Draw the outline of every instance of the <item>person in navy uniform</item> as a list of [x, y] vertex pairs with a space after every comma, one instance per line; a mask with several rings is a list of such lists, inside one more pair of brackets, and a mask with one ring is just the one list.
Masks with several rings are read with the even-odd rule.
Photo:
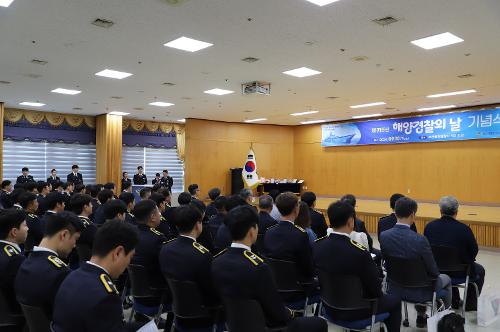
[[132, 226], [117, 219], [106, 223], [99, 228], [95, 236], [91, 260], [82, 264], [80, 268], [68, 275], [61, 285], [55, 298], [53, 318], [53, 331], [58, 332], [117, 332], [136, 331], [138, 326], [126, 326], [123, 320], [122, 301], [115, 285], [112, 280], [117, 279], [125, 270], [134, 254], [134, 249], [138, 241], [137, 230]]
[[66, 211], [49, 216], [45, 231], [45, 235], [39, 245], [34, 247], [33, 251], [20, 267], [15, 280], [15, 289], [17, 300], [22, 304], [41, 308], [45, 313], [48, 319], [51, 320], [55, 297], [59, 287], [70, 271], [67, 265], [63, 262], [73, 250], [83, 228], [82, 221], [74, 214]]
[[[313, 256], [316, 269], [323, 271], [331, 275], [348, 275], [358, 277], [362, 283], [364, 298], [379, 298], [377, 313], [389, 312], [390, 316], [384, 321], [390, 332], [400, 332], [401, 318], [401, 302], [398, 296], [390, 295], [383, 295], [382, 287], [377, 266], [373, 260], [367, 248], [349, 238], [354, 228], [355, 222], [355, 209], [345, 201], [338, 201], [329, 205], [327, 212], [333, 233], [325, 237], [316, 240], [313, 246]], [[367, 310], [340, 311], [324, 305], [327, 314], [337, 320], [347, 321], [368, 319], [372, 314]]]
[[[364, 233], [366, 236], [368, 241], [369, 249], [370, 252], [380, 255], [380, 251], [376, 249], [374, 251], [373, 244], [373, 240], [367, 230], [364, 222], [356, 216], [356, 210], [355, 213], [355, 217], [354, 230], [355, 232]], [[355, 211], [357, 201], [355, 196], [351, 194], [347, 194], [342, 197], [341, 200], [342, 201], [352, 206]]]
[[218, 188], [213, 188], [209, 190], [208, 195], [211, 201], [207, 207], [206, 212], [206, 217], [209, 221], [213, 216], [217, 215], [217, 209], [215, 206], [215, 201], [221, 194], [221, 190]]
[[168, 189], [170, 193], [172, 191], [173, 183], [173, 179], [169, 174], [167, 169], [164, 169], [162, 172], [162, 177], [160, 181], [160, 184]]
[[94, 223], [97, 224], [103, 224], [106, 220], [104, 212], [104, 208], [105, 204], [113, 199], [113, 192], [110, 190], [104, 189], [99, 191], [97, 195], [98, 201], [99, 203], [97, 208], [93, 209]]
[[80, 249], [78, 253], [80, 262], [84, 262], [90, 259], [90, 255], [95, 235], [97, 231], [97, 227], [94, 223], [90, 218], [93, 208], [92, 203], [92, 199], [89, 195], [83, 194], [76, 194], [71, 197], [70, 203], [72, 211], [77, 215], [82, 225], [82, 228], [80, 236], [77, 242], [77, 246]]
[[[135, 205], [133, 212], [138, 229], [139, 240], [131, 264], [140, 265], [144, 267], [147, 273], [149, 281], [149, 286], [153, 288], [166, 288], [166, 282], [160, 269], [159, 254], [162, 246], [166, 239], [164, 235], [156, 229], [160, 223], [161, 214], [155, 202], [151, 200], [143, 200]], [[136, 302], [149, 307], [155, 307], [160, 306], [161, 298], [135, 298]]]
[[314, 275], [311, 247], [309, 243], [309, 238], [305, 230], [293, 223], [299, 212], [299, 201], [296, 195], [290, 192], [284, 192], [277, 197], [276, 204], [282, 218], [276, 226], [268, 229], [264, 237], [264, 252], [266, 256], [271, 258], [293, 262], [296, 264], [299, 280], [301, 282], [310, 282]]
[[11, 208], [13, 204], [11, 201], [11, 199], [10, 195], [13, 189], [12, 182], [9, 180], [3, 180], [1, 184], [0, 203], [0, 208], [5, 209]]
[[153, 192], [149, 199], [155, 202], [157, 206], [160, 213], [160, 224], [155, 228], [165, 236], [167, 240], [174, 238], [174, 237], [171, 233], [170, 229], [170, 225], [167, 221], [163, 214], [164, 213], [166, 209], [166, 205], [165, 196], [162, 194], [158, 192]]
[[29, 229], [27, 238], [25, 244], [24, 248], [25, 256], [32, 251], [34, 246], [38, 245], [42, 239], [44, 234], [44, 223], [40, 219], [37, 214], [38, 206], [37, 196], [30, 192], [25, 192], [19, 196], [19, 201], [21, 206], [26, 213], [26, 221]]
[[[191, 204], [182, 206], [176, 209], [176, 225], [180, 233], [179, 237], [170, 241], [163, 246], [160, 253], [160, 266], [165, 279], [185, 280], [193, 282], [197, 284], [202, 297], [203, 304], [208, 307], [213, 307], [220, 304], [220, 300], [218, 295], [214, 288], [211, 270], [213, 257], [209, 250], [196, 240], [202, 234], [203, 228], [202, 222], [203, 216], [199, 209]], [[201, 328], [211, 326], [214, 322], [203, 319], [189, 321], [179, 320], [178, 325], [183, 328]]]
[[[396, 215], [394, 211], [397, 200], [405, 196], [401, 194], [395, 193], [397, 194], [393, 194], [390, 198], [390, 206], [393, 212], [389, 215], [385, 216], [381, 218], [380, 219], [378, 223], [377, 234], [379, 241], [381, 233], [387, 230], [393, 228], [395, 224], [396, 226], [397, 220], [397, 219]], [[409, 227], [412, 231], [417, 232], [417, 229], [415, 224], [413, 224]]]
[[22, 170], [22, 175], [18, 176], [16, 182], [16, 184], [24, 184], [30, 182], [35, 182], [33, 176], [29, 175], [29, 168], [27, 167], [23, 167]]
[[258, 215], [253, 207], [245, 205], [234, 208], [228, 212], [227, 225], [230, 231], [233, 241], [230, 247], [215, 258], [212, 264], [212, 273], [215, 286], [221, 298], [234, 298], [254, 300], [260, 304], [268, 327], [275, 327], [288, 326], [287, 332], [303, 331], [314, 332], [327, 332], [327, 322], [317, 317], [297, 318], [293, 319], [291, 313], [284, 305], [279, 294], [271, 271], [265, 260], [252, 252], [251, 247], [256, 241], [258, 234]]
[[264, 236], [268, 229], [274, 226], [278, 223], [274, 218], [272, 218], [270, 214], [272, 210], [274, 203], [272, 197], [268, 195], [262, 195], [259, 199], [259, 235]]
[[46, 196], [51, 192], [51, 186], [49, 183], [41, 181], [37, 181], [37, 186], [38, 196], [37, 194], [38, 208], [37, 213], [39, 216], [43, 215], [46, 211], [47, 210], [46, 206], [45, 201]]
[[138, 173], [134, 175], [133, 180], [134, 185], [146, 185], [147, 183], [147, 177], [144, 173], [143, 175], [144, 170], [142, 166], [139, 166], [137, 167]]
[[48, 177], [46, 182], [50, 184], [53, 188], [54, 187], [55, 183], [60, 182], [60, 177], [57, 176], [57, 172], [56, 169], [52, 169], [51, 171], [51, 175]]
[[[225, 218], [224, 223], [219, 226], [215, 239], [214, 244], [215, 249], [214, 250], [216, 254], [230, 247], [232, 240], [231, 234], [229, 229], [227, 225], [227, 218]], [[238, 195], [232, 195], [227, 198], [225, 206], [227, 213], [238, 206], [243, 206], [248, 204]]]
[[155, 176], [155, 177], [152, 181], [152, 185], [157, 185], [155, 184], [161, 185], [161, 177], [160, 173], [156, 173]]
[[[472, 265], [471, 277], [471, 281], [477, 284], [480, 294], [484, 285], [485, 271], [483, 266], [475, 262], [478, 252], [478, 245], [474, 235], [469, 226], [458, 221], [457, 218], [459, 207], [459, 202], [454, 196], [445, 196], [440, 199], [439, 204], [441, 214], [441, 218], [433, 221], [427, 224], [424, 231], [424, 236], [428, 239], [431, 246], [447, 246], [456, 248], [459, 252], [462, 262]], [[471, 311], [477, 310], [477, 299], [475, 291], [472, 285], [469, 285], [467, 297], [466, 310]], [[457, 288], [452, 288], [452, 306], [457, 309], [460, 305], [460, 295]], [[462, 278], [466, 278], [462, 273], [455, 275], [451, 275], [451, 277]]]
[[122, 192], [119, 197], [119, 199], [125, 203], [127, 207], [127, 211], [125, 217], [125, 221], [133, 225], [136, 225], [135, 218], [136, 217], [132, 214], [135, 204], [135, 197], [132, 193], [126, 192]]
[[[62, 194], [58, 192], [52, 192], [47, 195], [47, 196], [45, 200], [47, 208], [47, 210], [41, 219], [42, 225], [44, 225], [47, 223], [47, 219], [50, 215], [61, 212], [65, 210], [65, 206], [66, 199], [65, 195]], [[38, 243], [34, 243], [34, 245], [38, 245]]]
[[8, 308], [6, 308], [10, 314], [20, 314], [21, 310], [15, 298], [14, 285], [16, 275], [20, 266], [25, 258], [21, 253], [20, 245], [24, 243], [27, 237], [28, 231], [28, 227], [25, 220], [26, 216], [24, 210], [14, 209], [0, 211], [0, 290], [7, 303]]
[[131, 185], [132, 181], [128, 176], [128, 172], [124, 172], [122, 173], [121, 186], [121, 187], [123, 191], [126, 183], [130, 183]]
[[[216, 214], [211, 217], [208, 222], [211, 235], [214, 240], [215, 240], [218, 230], [225, 222], [226, 215], [227, 211], [226, 210], [226, 206], [227, 198], [224, 196], [218, 196], [213, 203], [213, 205], [216, 210]], [[208, 212], [208, 206], [207, 209]]]
[[323, 237], [327, 235], [327, 229], [328, 227], [323, 213], [315, 209], [316, 202], [317, 198], [314, 192], [304, 192], [301, 196], [301, 201], [304, 201], [309, 207], [311, 218], [311, 228], [318, 238]]
[[74, 184], [74, 185], [83, 184], [83, 176], [80, 172], [79, 174], [79, 166], [77, 165], [72, 165], [72, 172], [67, 175], [67, 182], [70, 182]]

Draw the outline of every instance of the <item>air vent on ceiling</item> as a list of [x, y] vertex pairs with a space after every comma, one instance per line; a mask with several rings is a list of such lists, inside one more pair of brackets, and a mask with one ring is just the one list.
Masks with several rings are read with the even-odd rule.
[[339, 97], [334, 96], [330, 96], [326, 98], [333, 100], [339, 98]]
[[169, 82], [165, 82], [161, 84], [164, 86], [174, 86], [177, 84]]
[[368, 57], [366, 56], [357, 56], [350, 59], [357, 62], [365, 61], [368, 60]]
[[251, 113], [254, 111], [249, 110], [245, 110], [242, 112], [247, 113]]
[[259, 61], [259, 59], [254, 57], [245, 57], [247, 58], [243, 58], [242, 61], [249, 63], [253, 63]]
[[474, 76], [473, 74], [462, 74], [464, 75], [459, 75], [456, 77], [461, 78], [470, 78]]
[[73, 109], [73, 110], [77, 111], [81, 111], [84, 109], [80, 107], [75, 107], [71, 109]]
[[185, 2], [187, 0], [162, 0], [165, 2], [170, 5], [179, 5]]
[[192, 97], [188, 97], [184, 96], [186, 97], [181, 97], [182, 100], [192, 100]]
[[400, 20], [396, 18], [391, 16], [387, 16], [385, 17], [384, 17], [372, 20], [375, 23], [382, 26], [386, 26], [397, 22]]
[[144, 108], [138, 107], [134, 107], [133, 110], [140, 111], [144, 110]]
[[100, 18], [96, 18], [92, 23], [93, 25], [104, 28], [109, 28], [114, 25], [114, 22], [111, 21], [106, 19]]
[[11, 82], [7, 81], [0, 81], [0, 85], [1, 84], [7, 85], [12, 83]]
[[37, 74], [28, 74], [24, 75], [24, 76], [35, 79], [39, 78], [43, 75]]
[[46, 65], [48, 62], [44, 60], [34, 59], [33, 60], [32, 58], [31, 63], [39, 65]]
[[112, 96], [109, 98], [119, 100], [124, 98], [125, 97], [117, 96]]

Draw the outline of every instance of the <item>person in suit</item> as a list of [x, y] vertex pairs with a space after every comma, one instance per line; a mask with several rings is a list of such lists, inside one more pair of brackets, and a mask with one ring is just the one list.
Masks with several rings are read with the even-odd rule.
[[221, 190], [218, 188], [211, 188], [213, 189], [209, 190], [208, 195], [211, 201], [209, 205], [207, 206], [206, 215], [207, 219], [211, 219], [213, 215], [214, 216], [217, 215], [217, 209], [215, 206], [215, 201], [221, 194]]
[[19, 202], [22, 208], [26, 213], [26, 221], [29, 229], [27, 238], [25, 242], [24, 249], [25, 256], [32, 251], [34, 246], [39, 244], [43, 237], [45, 225], [41, 221], [37, 213], [39, 204], [36, 195], [30, 192], [25, 192], [19, 196]]
[[232, 298], [254, 300], [261, 306], [268, 327], [278, 327], [287, 326], [287, 332], [305, 331], [312, 332], [327, 332], [327, 322], [317, 317], [303, 317], [293, 319], [291, 313], [284, 305], [278, 292], [271, 270], [262, 258], [251, 251], [251, 246], [256, 242], [258, 234], [258, 215], [253, 207], [245, 205], [236, 207], [228, 212], [228, 219], [227, 223], [233, 241], [230, 247], [216, 258], [212, 264], [212, 273], [215, 286], [222, 298]]
[[124, 190], [125, 185], [128, 184], [132, 184], [132, 180], [128, 177], [128, 172], [124, 172], [122, 173], [121, 186], [122, 190]]
[[26, 216], [24, 211], [16, 209], [8, 209], [0, 212], [0, 272], [0, 291], [5, 299], [8, 307], [4, 309], [11, 314], [20, 314], [21, 310], [15, 297], [14, 284], [16, 275], [20, 266], [25, 258], [22, 254], [20, 246], [26, 241], [28, 231], [28, 227], [25, 220]]
[[11, 208], [13, 204], [11, 201], [10, 197], [11, 191], [12, 193], [13, 187], [12, 182], [9, 180], [3, 180], [1, 184], [0, 203], [0, 208], [5, 209]]
[[74, 185], [83, 184], [83, 176], [80, 172], [79, 174], [79, 166], [77, 165], [72, 165], [72, 172], [67, 175], [67, 182], [70, 182], [74, 184]]
[[138, 173], [134, 175], [133, 180], [134, 185], [146, 185], [147, 183], [147, 177], [144, 173], [144, 170], [142, 166], [138, 166], [137, 169]]
[[305, 230], [308, 236], [310, 245], [312, 246], [312, 245], [317, 238], [316, 234], [312, 231], [311, 226], [311, 220], [310, 211], [308, 206], [305, 202], [301, 201], [300, 203], [299, 201], [299, 212], [294, 222], [295, 225], [300, 227]]
[[239, 194], [242, 199], [249, 205], [252, 205], [253, 201], [253, 193], [251, 189], [247, 188], [242, 188]]
[[109, 331], [123, 332], [137, 330], [137, 326], [126, 326], [123, 321], [122, 301], [113, 281], [117, 279], [124, 272], [133, 256], [135, 247], [138, 242], [137, 230], [133, 226], [114, 219], [100, 227], [95, 236], [91, 260], [82, 264], [80, 268], [67, 276], [60, 286], [55, 299], [53, 319], [53, 328], [55, 332], [86, 332]]
[[[327, 212], [333, 233], [326, 237], [317, 240], [313, 246], [313, 256], [316, 269], [331, 275], [341, 276], [346, 275], [358, 277], [362, 285], [364, 298], [378, 298], [377, 313], [389, 312], [390, 316], [384, 321], [390, 332], [399, 332], [401, 323], [401, 299], [395, 295], [383, 295], [378, 269], [367, 249], [349, 238], [355, 226], [355, 209], [345, 201], [337, 201], [329, 205]], [[335, 309], [325, 305], [327, 314], [337, 320], [349, 321], [367, 319], [372, 315], [368, 310], [352, 310], [348, 312]]]
[[45, 230], [45, 234], [39, 246], [34, 247], [33, 251], [29, 256], [21, 265], [18, 271], [15, 282], [15, 290], [17, 299], [20, 303], [41, 308], [45, 313], [48, 319], [51, 320], [55, 297], [61, 283], [71, 271], [64, 261], [73, 250], [83, 228], [81, 220], [74, 214], [70, 212], [62, 212], [50, 216]]
[[[215, 252], [218, 253], [230, 247], [232, 240], [231, 234], [229, 229], [227, 226], [227, 219], [225, 218], [223, 224], [219, 226], [214, 242]], [[233, 195], [228, 197], [225, 204], [225, 208], [227, 212], [228, 212], [235, 208], [239, 206], [247, 205], [245, 201], [238, 195]]]
[[46, 212], [47, 208], [45, 203], [45, 199], [46, 197], [50, 192], [51, 185], [47, 182], [39, 181], [37, 184], [37, 188], [38, 194], [37, 198], [38, 202], [38, 210], [36, 213], [40, 216], [44, 214]]
[[50, 184], [53, 188], [56, 182], [61, 182], [60, 177], [57, 176], [57, 171], [56, 169], [52, 169], [49, 177], [47, 177], [47, 181], [46, 182]]
[[[398, 199], [395, 205], [395, 214], [397, 218], [397, 223], [392, 228], [381, 233], [380, 243], [383, 257], [387, 256], [411, 259], [422, 259], [430, 279], [436, 279], [437, 283], [436, 287], [438, 295], [444, 302], [446, 308], [449, 308], [451, 304], [451, 280], [449, 276], [439, 273], [430, 245], [426, 237], [411, 230], [410, 227], [414, 222], [418, 206], [416, 202], [409, 197], [403, 197]], [[410, 299], [415, 302], [424, 302], [432, 299], [432, 291], [428, 288], [416, 288], [406, 289], [388, 281], [388, 293], [397, 295], [404, 299]], [[418, 314], [417, 319], [417, 327], [422, 328], [426, 325], [425, 307], [416, 306]]]
[[301, 196], [301, 201], [305, 202], [309, 207], [311, 218], [311, 228], [319, 239], [327, 235], [327, 229], [328, 227], [324, 216], [322, 212], [316, 210], [315, 208], [316, 200], [316, 196], [314, 192], [304, 192]]
[[274, 189], [269, 192], [269, 196], [271, 196], [273, 200], [273, 206], [272, 210], [270, 214], [272, 218], [278, 221], [279, 220], [281, 220], [281, 216], [276, 206], [275, 202], [277, 197], [280, 193], [280, 191], [276, 189]]
[[[380, 218], [379, 223], [378, 221], [377, 235], [379, 239], [382, 232], [392, 228], [397, 223], [397, 219], [396, 215], [394, 211], [397, 200], [405, 196], [401, 194], [395, 193], [397, 194], [393, 194], [390, 198], [390, 205], [391, 209], [393, 212], [389, 215]], [[416, 224], [412, 224], [409, 228], [415, 232], [417, 232]]]
[[[428, 223], [425, 228], [424, 233], [431, 246], [446, 246], [455, 248], [459, 251], [462, 262], [472, 265], [471, 280], [477, 284], [480, 294], [484, 285], [485, 271], [483, 266], [475, 262], [478, 252], [478, 245], [474, 235], [469, 226], [458, 221], [457, 217], [459, 209], [459, 202], [454, 196], [445, 196], [440, 199], [439, 204], [441, 214], [441, 218]], [[477, 299], [474, 288], [470, 285], [467, 296], [466, 310], [471, 311], [477, 310]], [[452, 304], [457, 309], [460, 305], [460, 295], [457, 288], [453, 288]], [[463, 278], [466, 275], [460, 274], [451, 275], [451, 277]]]
[[269, 195], [263, 195], [259, 197], [259, 235], [264, 236], [268, 229], [274, 226], [278, 223], [270, 214], [273, 208], [274, 204], [273, 198]]
[[174, 183], [173, 179], [169, 174], [167, 169], [164, 169], [162, 172], [162, 177], [160, 181], [161, 185], [167, 188], [170, 193], [171, 191]]
[[[90, 254], [94, 240], [95, 234], [97, 231], [97, 227], [94, 223], [90, 218], [93, 209], [92, 204], [92, 199], [89, 195], [83, 194], [76, 194], [71, 197], [71, 207], [73, 212], [77, 215], [81, 222], [83, 228], [81, 231], [81, 233], [76, 245], [80, 250], [78, 251], [79, 261], [84, 262], [90, 259]], [[86, 254], [88, 256], [81, 256]]]
[[27, 167], [23, 167], [22, 170], [22, 175], [18, 176], [16, 182], [16, 184], [23, 184], [31, 182], [35, 182], [34, 178], [29, 173], [29, 168]]
[[94, 223], [102, 225], [105, 221], [106, 219], [104, 213], [104, 206], [105, 204], [113, 199], [113, 195], [112, 191], [104, 189], [100, 191], [99, 191], [97, 195], [98, 202], [98, 206], [94, 211], [93, 213], [94, 217]]
[[157, 185], [161, 185], [160, 180], [161, 182], [161, 177], [160, 173], [156, 173], [155, 176], [156, 177], [152, 180], [152, 184], [154, 185], [159, 184]]
[[[203, 304], [208, 307], [213, 307], [220, 304], [220, 299], [213, 285], [211, 269], [213, 257], [209, 250], [196, 240], [202, 234], [203, 228], [202, 220], [203, 216], [199, 209], [191, 205], [184, 205], [176, 209], [176, 225], [180, 233], [179, 237], [175, 238], [164, 245], [160, 253], [160, 264], [161, 270], [165, 279], [185, 280], [196, 283], [202, 297]], [[176, 324], [182, 328], [207, 328], [213, 324], [213, 320], [201, 319], [187, 321], [182, 319]]]

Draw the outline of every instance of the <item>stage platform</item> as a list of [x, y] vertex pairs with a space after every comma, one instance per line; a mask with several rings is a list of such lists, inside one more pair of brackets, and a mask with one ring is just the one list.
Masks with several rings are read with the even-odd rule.
[[[500, 248], [500, 207], [467, 205], [461, 205], [457, 219], [470, 226], [480, 246]], [[356, 208], [357, 216], [365, 222], [367, 228], [370, 233], [376, 233], [379, 218], [391, 213], [391, 210], [388, 201], [374, 200], [366, 200], [358, 199]], [[439, 207], [437, 203], [419, 203], [416, 225], [419, 233], [423, 233], [424, 228], [427, 222], [440, 217]], [[339, 198], [331, 197], [318, 197], [316, 207], [324, 213], [326, 217], [326, 210], [329, 204]]]

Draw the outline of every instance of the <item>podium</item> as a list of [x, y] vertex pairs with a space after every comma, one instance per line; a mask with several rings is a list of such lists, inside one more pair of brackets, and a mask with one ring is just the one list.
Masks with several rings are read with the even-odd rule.
[[302, 191], [302, 187], [303, 183], [262, 183], [264, 184], [260, 184], [257, 188], [257, 192], [261, 195], [266, 194], [273, 190], [278, 190], [280, 193], [285, 192], [291, 192], [295, 194], [300, 195]]

